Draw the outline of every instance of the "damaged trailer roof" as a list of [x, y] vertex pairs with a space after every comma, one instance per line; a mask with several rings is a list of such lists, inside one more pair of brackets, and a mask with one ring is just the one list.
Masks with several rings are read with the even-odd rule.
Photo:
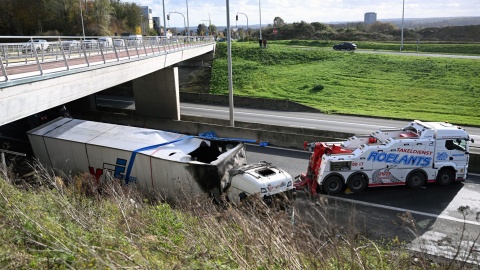
[[[31, 134], [60, 139], [74, 142], [83, 143], [134, 152], [149, 146], [162, 145], [151, 149], [141, 150], [142, 154], [166, 160], [182, 162], [196, 162], [191, 157], [191, 153], [203, 146], [210, 147], [211, 143], [210, 140], [203, 139], [192, 136], [172, 132], [112, 124], [67, 118], [59, 118], [52, 124], [46, 126], [42, 126], [29, 132]], [[230, 142], [233, 144], [238, 144], [238, 142]]]

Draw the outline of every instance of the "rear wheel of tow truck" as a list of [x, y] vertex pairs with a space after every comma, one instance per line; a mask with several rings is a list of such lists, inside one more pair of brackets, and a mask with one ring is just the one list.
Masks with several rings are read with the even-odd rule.
[[406, 183], [408, 187], [413, 188], [420, 188], [420, 187], [424, 186], [425, 182], [426, 182], [426, 178], [424, 173], [420, 171], [412, 171], [407, 177], [407, 179]]
[[453, 183], [455, 179], [455, 172], [451, 169], [445, 168], [440, 170], [437, 176], [436, 181], [439, 185], [449, 185]]
[[348, 187], [352, 192], [357, 193], [362, 191], [367, 187], [368, 183], [366, 176], [360, 173], [356, 173], [349, 177], [348, 183]]
[[331, 175], [324, 181], [323, 186], [323, 190], [328, 194], [336, 194], [342, 191], [344, 186], [344, 183], [341, 177], [337, 175]]

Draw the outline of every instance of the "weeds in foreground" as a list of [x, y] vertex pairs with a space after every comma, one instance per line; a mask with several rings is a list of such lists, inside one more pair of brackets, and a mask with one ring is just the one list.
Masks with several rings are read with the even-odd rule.
[[228, 205], [215, 205], [205, 196], [189, 196], [170, 204], [164, 203], [159, 195], [140, 193], [130, 186], [122, 186], [112, 178], [110, 182], [100, 183], [87, 175], [71, 177], [52, 174], [43, 168], [35, 166], [34, 179], [22, 185], [13, 185], [9, 179], [0, 181], [0, 236], [2, 243], [0, 254], [0, 267], [8, 269], [31, 268], [115, 269], [119, 268], [164, 269], [415, 269], [435, 268], [440, 269], [456, 269], [457, 264], [436, 264], [422, 257], [413, 258], [397, 239], [389, 240], [382, 244], [364, 237], [353, 227], [339, 227], [332, 222], [326, 210], [328, 205], [321, 203], [311, 208], [294, 204], [287, 211], [267, 206], [261, 201], [254, 198], [236, 207]]

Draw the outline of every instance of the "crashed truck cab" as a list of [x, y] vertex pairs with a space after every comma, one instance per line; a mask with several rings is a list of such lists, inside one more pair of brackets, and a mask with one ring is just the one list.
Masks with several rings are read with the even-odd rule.
[[295, 190], [293, 186], [293, 180], [290, 174], [275, 166], [270, 163], [263, 161], [258, 163], [250, 164], [234, 169], [230, 170], [231, 185], [227, 193], [229, 199], [232, 203], [236, 204], [251, 195], [257, 195], [264, 200], [267, 204], [271, 202], [274, 196], [284, 195], [289, 199], [293, 198]]

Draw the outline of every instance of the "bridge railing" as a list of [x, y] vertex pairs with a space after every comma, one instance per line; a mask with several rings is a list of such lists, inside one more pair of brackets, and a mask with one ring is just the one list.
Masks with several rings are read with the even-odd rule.
[[9, 82], [26, 77], [41, 76], [47, 73], [69, 70], [114, 62], [119, 62], [133, 58], [150, 57], [175, 51], [184, 50], [215, 42], [214, 38], [209, 36], [174, 36], [170, 37], [160, 36], [99, 37], [57, 36], [34, 36], [30, 37], [6, 36], [0, 36], [0, 82]]

